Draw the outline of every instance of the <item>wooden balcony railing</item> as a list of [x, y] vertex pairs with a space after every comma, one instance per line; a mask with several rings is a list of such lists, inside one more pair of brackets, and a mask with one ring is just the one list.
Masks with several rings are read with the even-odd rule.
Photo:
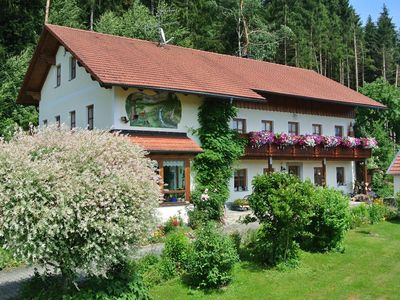
[[320, 145], [313, 147], [307, 147], [296, 145], [283, 147], [273, 144], [268, 144], [258, 148], [248, 145], [245, 150], [244, 158], [253, 159], [266, 159], [270, 157], [277, 159], [292, 160], [318, 160], [322, 159], [337, 160], [364, 160], [371, 157], [372, 153], [371, 149], [355, 148], [348, 148], [341, 146], [330, 148], [326, 148]]

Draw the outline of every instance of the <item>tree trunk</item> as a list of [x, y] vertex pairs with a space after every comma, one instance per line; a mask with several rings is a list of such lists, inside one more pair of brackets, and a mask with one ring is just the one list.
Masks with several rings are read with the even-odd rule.
[[242, 53], [241, 40], [242, 36], [241, 29], [241, 17], [242, 13], [241, 11], [242, 7], [240, 4], [239, 9], [239, 11], [237, 24], [237, 28], [238, 44], [238, 56], [241, 57], [242, 57]]
[[350, 73], [349, 58], [347, 54], [346, 58], [347, 72], [347, 85], [350, 89]]
[[242, 52], [244, 52], [241, 54], [245, 57], [249, 56], [248, 55], [248, 49], [250, 42], [249, 38], [249, 34], [246, 20], [243, 13], [244, 0], [240, 0], [240, 12], [242, 20], [243, 26], [244, 40], [244, 44]]
[[49, 16], [50, 3], [50, 0], [46, 0], [45, 16], [45, 24], [49, 23], [48, 22]]
[[[287, 65], [287, 41], [286, 34], [285, 32], [284, 39], [284, 64]], [[287, 21], [287, 6], [285, 2], [284, 11], [284, 23], [285, 29], [286, 31]]]
[[344, 85], [344, 72], [343, 63], [342, 59], [340, 59], [339, 64], [339, 76], [340, 80], [339, 78], [340, 83]]
[[354, 26], [353, 38], [354, 42], [354, 50], [355, 68], [355, 83], [356, 91], [360, 90], [359, 89], [359, 82], [358, 65], [358, 60], [357, 43], [356, 30]]
[[383, 47], [382, 52], [382, 68], [383, 66], [382, 71], [382, 75], [385, 81], [387, 80], [386, 73], [386, 52], [385, 47]]
[[93, 31], [94, 15], [94, 5], [91, 6], [90, 19], [90, 31]]
[[295, 62], [297, 68], [299, 66], [298, 55], [298, 45], [296, 42], [295, 46], [295, 50], [294, 48], [295, 52]]
[[320, 74], [323, 75], [323, 65], [322, 52], [321, 45], [320, 43], [319, 52], [319, 58], [320, 70]]
[[396, 89], [398, 86], [399, 80], [399, 76], [400, 68], [399, 64], [396, 64], [396, 70], [395, 85]]
[[362, 42], [362, 39], [360, 42], [362, 58], [361, 67], [362, 71], [361, 69], [362, 75], [362, 81], [361, 85], [363, 86], [365, 82], [365, 51], [364, 46]]

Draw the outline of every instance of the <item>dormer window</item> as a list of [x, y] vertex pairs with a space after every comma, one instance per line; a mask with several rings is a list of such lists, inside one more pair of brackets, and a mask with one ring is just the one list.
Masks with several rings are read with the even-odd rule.
[[56, 87], [59, 87], [61, 84], [61, 65], [57, 65], [56, 68]]
[[72, 80], [76, 78], [76, 59], [73, 57], [71, 57], [70, 60], [70, 80]]

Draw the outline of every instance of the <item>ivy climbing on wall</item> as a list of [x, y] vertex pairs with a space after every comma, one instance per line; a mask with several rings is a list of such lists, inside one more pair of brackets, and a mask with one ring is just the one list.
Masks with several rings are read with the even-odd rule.
[[[196, 209], [191, 215], [191, 223], [195, 219], [200, 222], [211, 220], [221, 221], [223, 213], [223, 206], [229, 197], [229, 181], [233, 173], [233, 165], [243, 154], [245, 143], [244, 139], [239, 136], [236, 131], [232, 130], [229, 125], [232, 118], [236, 116], [237, 111], [230, 101], [216, 98], [207, 98], [199, 109], [198, 118], [201, 127], [195, 132], [199, 137], [204, 152], [196, 156], [194, 160], [194, 168], [196, 172], [196, 188], [192, 195], [192, 200], [195, 205]], [[201, 196], [207, 188], [208, 192], [208, 199], [204, 201]]]

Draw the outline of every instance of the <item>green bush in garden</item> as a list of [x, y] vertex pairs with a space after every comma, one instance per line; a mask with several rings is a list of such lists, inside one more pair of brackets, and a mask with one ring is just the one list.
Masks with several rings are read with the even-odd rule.
[[310, 181], [301, 182], [298, 177], [285, 173], [274, 173], [266, 175], [259, 175], [253, 179], [253, 193], [249, 199], [250, 206], [254, 213], [255, 218], [247, 221], [253, 221], [258, 220], [260, 227], [257, 233], [256, 243], [252, 244], [253, 257], [266, 265], [274, 266], [280, 263], [294, 263], [298, 258], [298, 251], [299, 247], [296, 240], [304, 230], [305, 226], [309, 224], [312, 213], [312, 207], [311, 198], [314, 192], [314, 188]]
[[181, 231], [176, 232], [171, 234], [167, 237], [163, 251], [162, 256], [176, 263], [177, 269], [182, 269], [186, 263], [190, 245], [189, 240], [185, 233]]
[[136, 266], [137, 271], [142, 277], [144, 282], [147, 287], [151, 287], [171, 279], [177, 276], [178, 272], [176, 268], [176, 263], [172, 260], [167, 257], [159, 256], [152, 254], [148, 254], [137, 261]]
[[311, 222], [305, 226], [305, 231], [299, 240], [302, 248], [306, 250], [317, 251], [328, 251], [334, 249], [340, 250], [346, 232], [349, 227], [350, 214], [349, 207], [349, 198], [345, 196], [340, 192], [331, 188], [317, 188], [312, 196], [312, 211]]
[[198, 231], [195, 242], [193, 242], [186, 267], [186, 271], [191, 285], [202, 288], [216, 288], [228, 284], [232, 278], [232, 270], [235, 264], [239, 259], [233, 243], [231, 239], [220, 232], [214, 223], [208, 223]]
[[349, 209], [351, 210], [350, 211], [350, 228], [354, 229], [354, 228], [362, 226], [370, 223], [370, 219], [368, 205], [363, 203]]
[[369, 215], [369, 219], [371, 224], [375, 224], [385, 220], [386, 208], [384, 205], [374, 203], [368, 206]]
[[103, 131], [71, 130], [63, 128], [47, 127], [27, 133], [19, 132], [8, 142], [0, 141], [0, 235], [4, 242], [5, 247], [27, 262], [58, 268], [66, 282], [71, 283], [82, 270], [89, 275], [104, 276], [111, 266], [124, 261], [154, 230], [156, 222], [155, 209], [158, 205], [160, 192], [153, 162], [146, 157], [143, 149], [132, 144], [127, 138]]
[[88, 300], [99, 299], [104, 300], [127, 299], [132, 299], [151, 300], [148, 289], [143, 282], [142, 277], [135, 271], [135, 264], [131, 263], [121, 263], [110, 268], [105, 277], [92, 277], [84, 281], [79, 284], [79, 289], [73, 288], [66, 290], [64, 288], [62, 278], [48, 275], [45, 276], [37, 274], [24, 285], [22, 292], [21, 299], [25, 299], [40, 300], [44, 299], [55, 300], [61, 299], [66, 300]]

